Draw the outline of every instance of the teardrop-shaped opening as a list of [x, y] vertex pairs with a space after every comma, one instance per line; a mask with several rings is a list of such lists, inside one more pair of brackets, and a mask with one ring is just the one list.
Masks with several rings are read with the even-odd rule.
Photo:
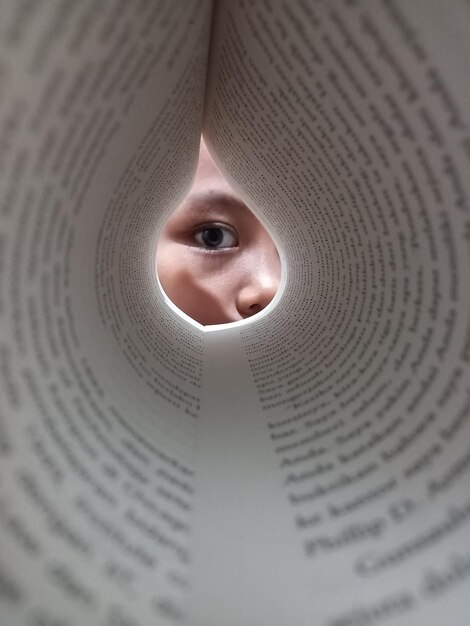
[[277, 247], [267, 230], [223, 177], [210, 155], [205, 142], [201, 140], [199, 159], [194, 181], [188, 195], [167, 220], [161, 231], [157, 242], [156, 269], [160, 285], [168, 299], [182, 312], [203, 326], [225, 324], [246, 319], [264, 310], [273, 299], [278, 291], [281, 279], [281, 262]]

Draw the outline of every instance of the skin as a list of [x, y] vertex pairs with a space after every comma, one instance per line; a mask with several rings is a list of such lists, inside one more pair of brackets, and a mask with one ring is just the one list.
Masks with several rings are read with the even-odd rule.
[[162, 231], [157, 244], [156, 266], [162, 288], [173, 303], [184, 312], [203, 326], [238, 321], [258, 313], [269, 304], [278, 290], [281, 272], [280, 260], [275, 244], [263, 226], [232, 189], [221, 174], [210, 156], [205, 143], [201, 141], [199, 161], [194, 182], [188, 196], [169, 218]]

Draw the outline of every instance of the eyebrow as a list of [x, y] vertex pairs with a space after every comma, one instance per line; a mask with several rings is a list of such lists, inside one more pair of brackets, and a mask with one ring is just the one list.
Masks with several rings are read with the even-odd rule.
[[184, 211], [190, 212], [196, 210], [200, 213], [214, 214], [219, 210], [241, 211], [240, 210], [251, 212], [249, 208], [245, 204], [239, 197], [226, 192], [222, 192], [215, 190], [208, 190], [189, 194], [184, 201]]

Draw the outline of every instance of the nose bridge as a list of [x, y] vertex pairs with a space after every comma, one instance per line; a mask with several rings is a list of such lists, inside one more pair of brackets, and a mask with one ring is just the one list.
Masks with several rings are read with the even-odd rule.
[[270, 253], [265, 252], [265, 253], [254, 258], [251, 266], [252, 282], [260, 289], [266, 289], [273, 288], [277, 291], [277, 286], [279, 282], [279, 260], [276, 252]]
[[261, 246], [251, 251], [247, 260], [245, 275], [237, 295], [237, 307], [240, 314], [244, 318], [252, 315], [262, 310], [271, 302], [278, 290], [280, 279], [280, 262], [277, 250], [272, 241], [269, 241], [269, 245]]

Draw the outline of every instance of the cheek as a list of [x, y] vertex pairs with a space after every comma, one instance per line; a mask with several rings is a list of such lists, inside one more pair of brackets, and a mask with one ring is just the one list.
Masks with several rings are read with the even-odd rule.
[[185, 313], [202, 324], [215, 324], [234, 321], [233, 302], [233, 288], [231, 272], [228, 271], [226, 259], [207, 259], [184, 248], [178, 251], [174, 250], [171, 255], [162, 254], [157, 257], [157, 272], [163, 289], [172, 302]]
[[185, 291], [192, 288], [196, 279], [194, 269], [186, 255], [175, 246], [170, 249], [164, 248], [157, 256], [157, 273], [161, 284], [166, 294], [173, 302], [179, 306], [178, 303], [184, 295]]

